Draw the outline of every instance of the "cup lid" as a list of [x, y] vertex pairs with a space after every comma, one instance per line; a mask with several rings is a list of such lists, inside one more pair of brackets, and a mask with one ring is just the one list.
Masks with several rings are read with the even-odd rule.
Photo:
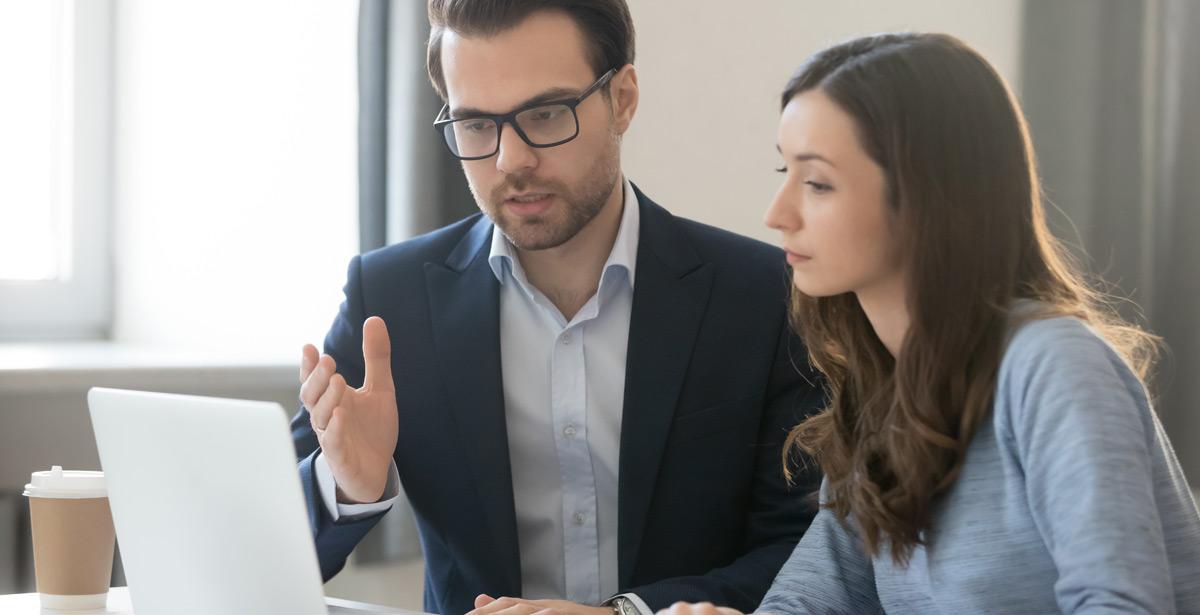
[[64, 471], [61, 466], [54, 466], [48, 471], [32, 472], [31, 483], [26, 485], [23, 495], [30, 497], [60, 498], [79, 499], [107, 497], [107, 491], [103, 472], [97, 471]]

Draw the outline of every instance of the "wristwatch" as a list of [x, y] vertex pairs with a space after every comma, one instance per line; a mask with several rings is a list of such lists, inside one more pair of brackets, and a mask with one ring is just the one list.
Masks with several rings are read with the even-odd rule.
[[614, 610], [614, 615], [643, 615], [635, 603], [627, 597], [619, 595], [612, 599], [611, 604]]

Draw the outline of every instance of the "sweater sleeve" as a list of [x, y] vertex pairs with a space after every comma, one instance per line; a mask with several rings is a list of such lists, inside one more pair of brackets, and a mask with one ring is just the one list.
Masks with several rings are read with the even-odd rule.
[[[785, 615], [817, 613], [863, 614], [884, 613], [876, 592], [873, 565], [854, 529], [842, 524], [830, 510], [821, 508], [811, 525], [777, 576], [756, 613], [764, 615]], [[824, 503], [824, 485], [822, 485], [822, 503]]]
[[1028, 323], [1016, 333], [1002, 364], [999, 378], [997, 412], [1008, 412], [1007, 423], [1025, 478], [1025, 490], [1031, 514], [1059, 573], [1053, 590], [1062, 613], [1175, 613], [1175, 607], [1165, 544], [1153, 489], [1152, 447], [1160, 445], [1155, 437], [1154, 418], [1143, 385], [1117, 353], [1098, 334], [1074, 318], [1054, 318]]

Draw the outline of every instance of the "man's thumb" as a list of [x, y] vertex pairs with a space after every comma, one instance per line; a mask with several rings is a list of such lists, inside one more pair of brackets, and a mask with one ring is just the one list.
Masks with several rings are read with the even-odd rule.
[[385, 323], [380, 317], [372, 316], [363, 323], [363, 352], [365, 367], [364, 387], [375, 388], [394, 389], [390, 363], [391, 346], [390, 340]]

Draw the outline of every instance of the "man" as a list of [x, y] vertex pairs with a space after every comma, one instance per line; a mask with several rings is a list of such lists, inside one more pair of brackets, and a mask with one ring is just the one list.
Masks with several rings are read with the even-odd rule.
[[787, 276], [779, 249], [672, 216], [622, 177], [620, 141], [639, 103], [632, 25], [624, 0], [430, 0], [429, 73], [447, 104], [434, 124], [462, 166], [482, 213], [428, 235], [353, 258], [340, 312], [325, 342], [325, 356], [306, 345], [301, 370], [303, 407], [292, 424], [323, 576], [330, 578], [403, 487], [417, 519], [426, 561], [425, 609], [439, 613], [650, 612], [678, 601], [711, 601], [749, 610], [756, 606], [815, 512], [803, 497], [817, 486], [815, 469], [791, 490], [782, 476], [782, 443], [788, 429], [824, 401], [786, 323]]

